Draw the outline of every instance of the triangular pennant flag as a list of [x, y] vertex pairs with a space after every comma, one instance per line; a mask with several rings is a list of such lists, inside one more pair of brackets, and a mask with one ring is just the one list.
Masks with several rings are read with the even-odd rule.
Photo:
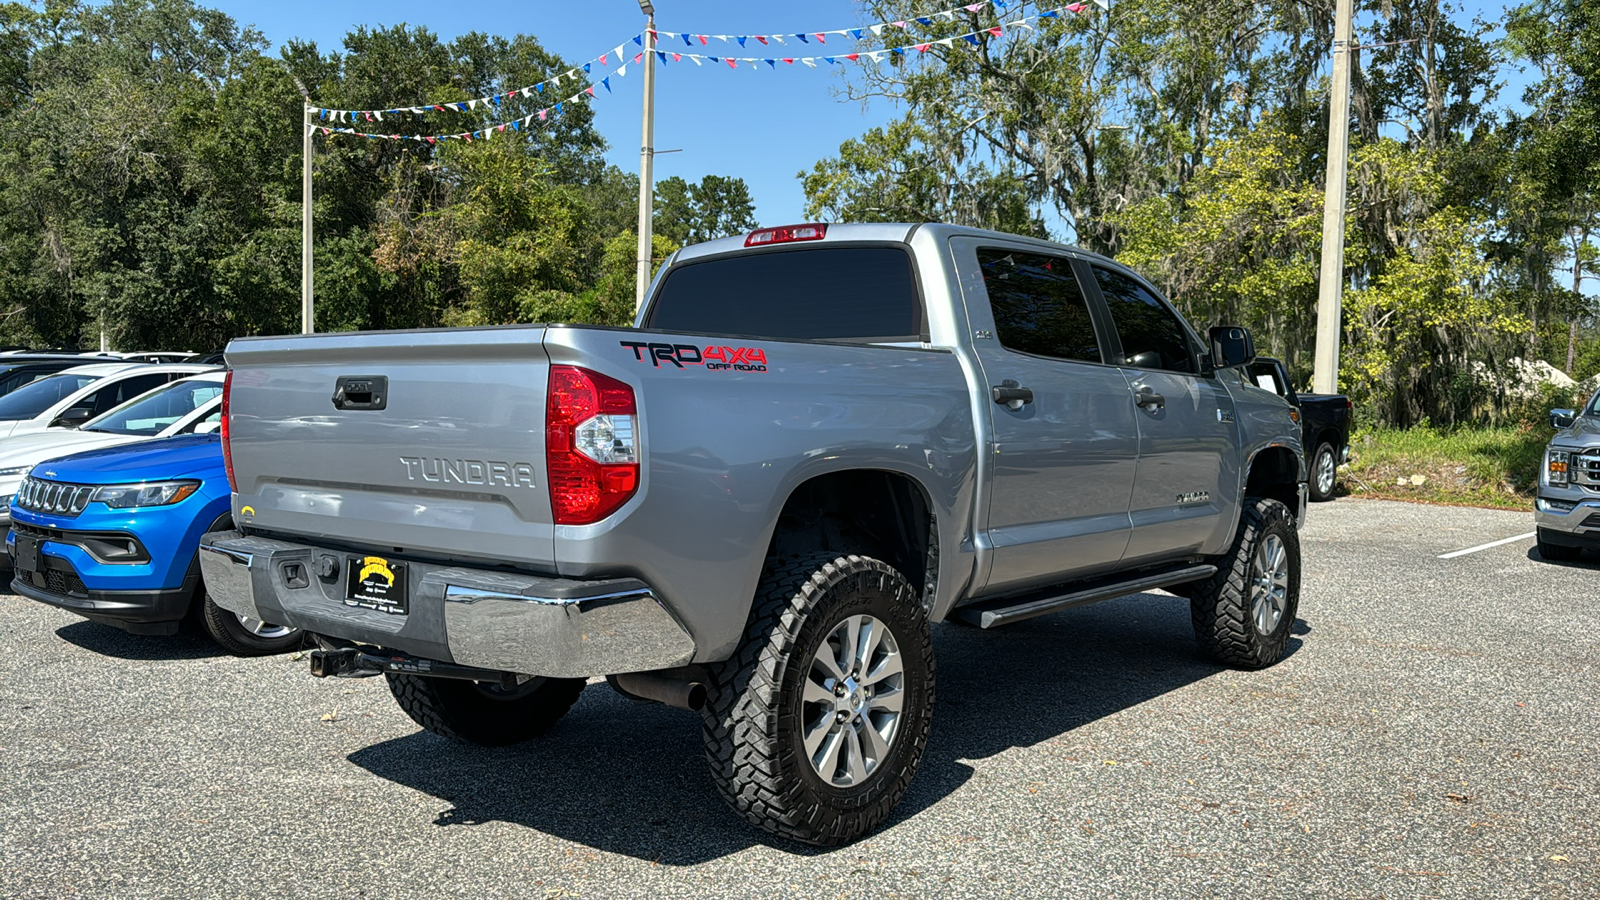
[[643, 54], [639, 53], [633, 57], [632, 62], [637, 63], [641, 61]]
[[832, 57], [823, 57], [824, 60], [830, 64], [835, 64], [836, 60]]
[[764, 46], [768, 45], [768, 40], [766, 36], [756, 35], [755, 38], [760, 44]]
[[870, 29], [875, 36], [881, 36], [883, 30], [885, 29], [886, 25], [882, 24], [877, 24], [870, 26]]
[[987, 4], [981, 3], [975, 3], [964, 6], [967, 12], [974, 13], [983, 8]]
[[594, 94], [594, 85], [590, 84], [585, 88], [583, 93], [593, 96]]
[[636, 36], [631, 40], [637, 45], [642, 47], [643, 43], [642, 36]]
[[1109, 5], [1107, 0], [1094, 0], [1095, 4], [1099, 6], [1104, 10], [1109, 10]]
[[1075, 14], [1080, 14], [1087, 8], [1085, 4], [1079, 3], [1075, 3], [1066, 7], [1067, 11], [1071, 12]]
[[860, 54], [847, 54], [844, 58], [848, 59], [853, 62], [858, 62]]
[[667, 54], [664, 52], [659, 50], [654, 52], [664, 66], [667, 62]]
[[975, 46], [979, 45], [980, 42], [976, 34], [963, 35], [963, 38]]
[[904, 55], [904, 48], [900, 47], [892, 48], [890, 52], [894, 55]]
[[465, 103], [459, 102], [455, 104], [458, 110], [464, 112], [468, 110], [468, 108]]
[[617, 60], [620, 62], [624, 57], [622, 45], [618, 45], [612, 52]]
[[988, 33], [996, 37], [999, 37], [1003, 35], [1004, 31], [1002, 27], [997, 26], [987, 29]]
[[866, 54], [875, 62], [879, 62], [886, 55], [886, 51], [873, 51]]
[[925, 53], [931, 44], [925, 43], [914, 45], [916, 50], [920, 53]]
[[542, 109], [538, 111], [538, 116], [541, 121], [546, 121], [548, 109]]
[[322, 126], [321, 130], [325, 136], [331, 134], [331, 129]]
[[602, 53], [598, 59], [598, 60], [603, 67], [607, 65], [608, 54]]
[[915, 21], [924, 26], [930, 26], [933, 24], [933, 20], [928, 17], [917, 17]]
[[694, 64], [698, 67], [702, 66], [703, 64], [699, 55], [692, 54], [688, 56]]
[[617, 74], [618, 77], [624, 77], [628, 66], [624, 65], [618, 68]]
[[587, 74], [591, 71], [591, 63], [585, 63], [582, 67], [583, 71]]
[[823, 33], [814, 33], [819, 42], [825, 44], [826, 42], [826, 35]]
[[851, 29], [850, 32], [854, 39], [859, 40], [863, 37], [863, 29]]
[[954, 38], [946, 38], [935, 42], [940, 45], [948, 48], [953, 46]]
[[908, 22], [904, 21], [897, 21], [890, 23], [893, 25], [903, 30], [908, 28]]
[[768, 63], [770, 67], [775, 69], [776, 60], [772, 59], [765, 59], [764, 61]]
[[798, 33], [794, 35], [803, 43], [809, 43], [809, 39], [803, 34]]
[[753, 69], [758, 68], [758, 60], [751, 58], [745, 58], [741, 60], [749, 64]]
[[944, 11], [937, 14], [937, 16], [947, 21], [953, 21], [956, 14], [954, 11]]
[[785, 63], [792, 65], [794, 61], [794, 58], [782, 58]]
[[563, 104], [558, 102], [554, 107], [554, 114], [558, 115], [561, 114]]
[[475, 109], [480, 100], [474, 99], [469, 102], [469, 109]]
[[691, 35], [687, 33], [681, 34], [681, 36], [687, 46], [692, 46]]
[[719, 57], [711, 56], [707, 57], [707, 59], [714, 63], [722, 61]]
[[786, 46], [786, 41], [782, 35], [771, 35], [772, 39], [776, 41], [778, 44]]
[[[608, 93], [612, 92], [611, 86], [609, 84], [609, 76], [601, 79], [601, 84], [604, 86]], [[591, 95], [592, 93], [592, 86], [591, 88]]]
[[543, 82], [535, 86], [535, 90], [541, 94], [544, 90], [545, 86]]
[[801, 62], [807, 66], [812, 68], [816, 68], [816, 64], [812, 58], [801, 58]]
[[741, 35], [737, 36], [737, 40], [740, 46], [743, 47], [746, 45], [746, 36]]
[[679, 62], [682, 58], [682, 54], [681, 54], [675, 52], [671, 54], [674, 62]]
[[702, 46], [708, 45], [709, 35], [699, 35], [698, 37]]

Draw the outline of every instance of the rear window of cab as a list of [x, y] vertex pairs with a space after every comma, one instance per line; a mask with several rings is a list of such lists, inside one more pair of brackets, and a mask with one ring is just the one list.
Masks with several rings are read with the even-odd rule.
[[925, 319], [909, 252], [901, 246], [814, 246], [801, 248], [724, 256], [688, 262], [671, 269], [657, 294], [644, 325], [646, 329], [706, 334], [725, 334], [775, 339], [847, 341], [922, 341]]

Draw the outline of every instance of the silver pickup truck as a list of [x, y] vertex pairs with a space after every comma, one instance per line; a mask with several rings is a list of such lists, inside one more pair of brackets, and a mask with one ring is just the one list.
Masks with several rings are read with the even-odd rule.
[[1547, 447], [1538, 487], [1535, 509], [1538, 551], [1543, 558], [1554, 561], [1576, 561], [1585, 548], [1600, 550], [1600, 391], [1581, 409], [1551, 409], [1550, 425], [1558, 431]]
[[679, 250], [659, 272], [635, 328], [547, 325], [247, 339], [231, 343], [223, 431], [238, 528], [205, 536], [201, 555], [206, 583], [220, 607], [317, 634], [313, 675], [385, 675], [400, 706], [428, 731], [482, 745], [522, 742], [556, 722], [595, 675], [630, 697], [701, 710], [712, 779], [735, 811], [757, 827], [815, 845], [849, 842], [881, 824], [910, 785], [932, 722], [935, 676], [929, 625], [953, 619], [985, 629], [1090, 602], [1163, 587], [1188, 598], [1200, 648], [1224, 664], [1256, 669], [1281, 658], [1296, 614], [1300, 582], [1299, 524], [1308, 498], [1300, 439], [1289, 403], [1241, 375], [1255, 351], [1243, 328], [1217, 327], [1202, 341], [1144, 279], [1105, 258], [1052, 243], [951, 226], [878, 224], [777, 227]]

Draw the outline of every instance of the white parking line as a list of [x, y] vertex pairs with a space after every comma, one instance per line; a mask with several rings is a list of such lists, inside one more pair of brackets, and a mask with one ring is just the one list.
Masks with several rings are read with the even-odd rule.
[[1534, 537], [1536, 532], [1527, 533], [1444, 554], [1437, 556], [1441, 559], [1450, 559]]

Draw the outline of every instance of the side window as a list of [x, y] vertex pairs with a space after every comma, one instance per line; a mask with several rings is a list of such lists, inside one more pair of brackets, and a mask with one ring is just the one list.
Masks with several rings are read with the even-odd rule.
[[1024, 253], [994, 248], [979, 248], [977, 253], [1000, 344], [1011, 350], [1061, 359], [1095, 362], [1103, 361], [1086, 301], [1067, 258]]
[[90, 408], [93, 415], [97, 416], [172, 379], [173, 377], [159, 372], [122, 379], [93, 393], [79, 402], [75, 406]]
[[1121, 341], [1124, 358], [1121, 362], [1127, 365], [1189, 373], [1197, 372], [1194, 353], [1183, 324], [1153, 293], [1125, 274], [1095, 266], [1094, 273], [1105, 299]]

